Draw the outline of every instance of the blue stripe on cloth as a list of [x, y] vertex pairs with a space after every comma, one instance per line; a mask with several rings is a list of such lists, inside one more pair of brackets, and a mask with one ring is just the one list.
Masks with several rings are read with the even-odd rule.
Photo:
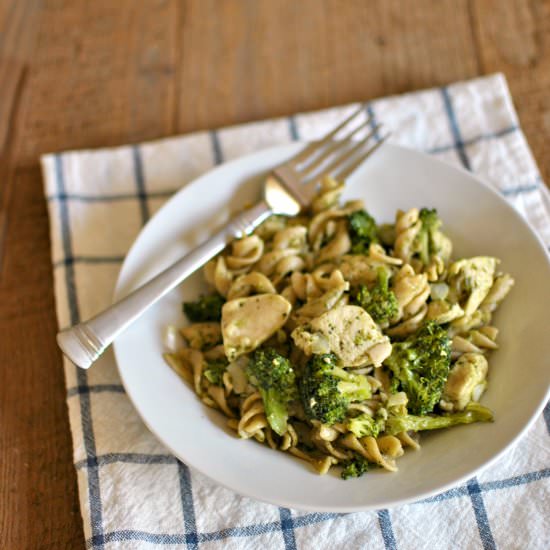
[[121, 393], [125, 393], [123, 386], [119, 384], [94, 384], [96, 385], [76, 386], [72, 387], [67, 390], [67, 398], [86, 393], [99, 393], [106, 392]]
[[457, 487], [444, 492], [422, 500], [416, 502], [413, 504], [420, 504], [438, 502], [455, 498], [463, 497], [468, 495], [468, 492], [465, 486], [460, 486], [462, 487]]
[[[510, 478], [483, 483], [479, 485], [482, 492], [488, 492], [531, 483], [542, 480], [550, 476], [550, 468], [540, 470], [520, 475]], [[442, 501], [467, 496], [470, 494], [466, 486], [461, 486], [452, 489], [440, 494], [416, 502], [413, 504], [422, 504]]]
[[516, 487], [519, 485], [524, 485], [545, 479], [550, 477], [550, 468], [545, 468], [535, 472], [531, 472], [506, 479], [499, 479], [495, 481], [487, 481], [480, 485], [482, 492], [493, 491], [503, 489], [507, 489], [510, 487]]
[[550, 400], [546, 405], [543, 411], [543, 415], [546, 425], [548, 433], [550, 434]]
[[299, 135], [296, 121], [295, 117], [291, 115], [287, 117], [289, 132], [292, 141], [298, 141], [299, 139]]
[[124, 256], [105, 257], [85, 256], [69, 256], [71, 257], [66, 257], [61, 260], [55, 262], [53, 265], [55, 268], [72, 265], [76, 263], [92, 264], [113, 263], [120, 263], [124, 260]]
[[450, 127], [450, 130], [453, 137], [455, 148], [464, 167], [469, 170], [471, 169], [470, 163], [467, 157], [464, 143], [461, 137], [460, 131], [448, 89], [444, 86], [441, 90], [442, 96]]
[[370, 102], [366, 104], [366, 112], [368, 117], [370, 117], [370, 121], [369, 123], [371, 130], [375, 130], [373, 136], [376, 141], [380, 141], [381, 137], [378, 130], [376, 127], [378, 123], [377, 122], [376, 116], [371, 102], [370, 104]]
[[[177, 460], [173, 455], [132, 453], [109, 453], [97, 456], [96, 459], [97, 465], [100, 467], [107, 464], [121, 463], [134, 464], [176, 464]], [[75, 468], [80, 469], [87, 466], [87, 460], [82, 460], [75, 463]]]
[[[255, 524], [239, 527], [229, 528], [213, 532], [197, 533], [198, 543], [222, 540], [229, 538], [241, 538], [258, 536], [280, 530], [280, 521], [260, 524]], [[109, 542], [135, 540], [139, 540], [149, 542], [156, 544], [182, 544], [186, 543], [186, 539], [185, 535], [179, 534], [156, 534], [143, 531], [124, 530], [105, 533], [105, 542]], [[323, 513], [311, 513], [294, 519], [294, 528], [303, 527], [337, 518], [346, 514]], [[87, 547], [92, 547], [93, 539], [87, 540]]]
[[260, 524], [255, 524], [239, 527], [228, 528], [218, 531], [198, 534], [199, 542], [207, 542], [227, 539], [228, 538], [239, 538], [257, 536], [272, 532], [281, 531], [281, 525], [279, 521]]
[[394, 534], [389, 511], [387, 509], [383, 509], [378, 511], [378, 519], [384, 543], [385, 549], [388, 550], [396, 550], [397, 546]]
[[507, 197], [515, 196], [532, 192], [536, 191], [540, 189], [540, 184], [533, 184], [529, 185], [520, 186], [513, 188], [501, 190], [501, 194]]
[[[106, 202], [130, 200], [136, 200], [136, 193], [111, 194], [105, 195], [85, 195], [70, 193], [54, 193], [56, 194], [46, 196], [46, 200], [50, 202], [59, 201], [66, 201], [66, 200], [92, 203], [97, 202]], [[178, 188], [174, 189], [158, 191], [147, 191], [147, 198], [167, 198], [171, 196], [180, 189]]]
[[198, 538], [192, 488], [190, 472], [187, 466], [179, 461], [177, 461], [180, 484], [180, 491], [184, 521], [185, 535], [185, 539], [187, 547], [193, 550], [198, 550]]
[[496, 550], [496, 545], [490, 527], [484, 502], [481, 494], [482, 490], [479, 485], [477, 478], [473, 477], [467, 484], [467, 488], [470, 495], [475, 516], [481, 540], [484, 550]]
[[[180, 534], [163, 534], [151, 533], [143, 531], [129, 530], [121, 530], [106, 533], [103, 538], [104, 543], [107, 544], [114, 542], [140, 541], [158, 545], [180, 545], [185, 544], [185, 537]], [[86, 548], [93, 548], [98, 542], [98, 537], [93, 537], [86, 541]]]
[[[70, 322], [72, 325], [77, 323], [79, 315], [77, 307], [76, 290], [75, 286], [74, 271], [69, 265], [65, 273], [65, 279], [67, 295], [67, 301], [69, 306]], [[70, 230], [70, 220], [68, 206], [64, 201], [60, 206], [61, 232], [63, 253], [66, 258], [72, 257], [72, 242]], [[65, 188], [64, 174], [62, 163], [62, 157], [59, 155], [55, 155], [56, 182], [59, 193], [63, 195]]]
[[[520, 130], [519, 126], [513, 125], [494, 132], [480, 134], [462, 142], [464, 147], [466, 147], [483, 141], [487, 141], [500, 138], [516, 132]], [[426, 150], [427, 154], [434, 154], [446, 152], [454, 149], [457, 146], [454, 144], [440, 146]]]
[[482, 492], [486, 492], [494, 490], [499, 490], [522, 485], [542, 480], [550, 477], [550, 468], [547, 468], [506, 479], [482, 483], [480, 486]]
[[221, 145], [218, 134], [216, 130], [211, 130], [209, 133], [210, 135], [214, 164], [217, 165], [221, 164], [223, 161], [223, 155]]
[[293, 524], [295, 528], [298, 528], [334, 519], [347, 515], [348, 514], [332, 513], [320, 513], [316, 512], [295, 518], [293, 520]]
[[[99, 470], [96, 457], [96, 449], [92, 421], [90, 397], [90, 393], [81, 393], [79, 399], [82, 431], [88, 466], [88, 493], [92, 536], [98, 539], [97, 549], [103, 549], [103, 514], [100, 489]], [[71, 264], [66, 266], [65, 275], [70, 316], [70, 322], [72, 326], [79, 322], [79, 314], [74, 276], [74, 268]], [[67, 202], [63, 201], [60, 205], [60, 213], [63, 249], [65, 257], [72, 257], [72, 244], [70, 230], [70, 217]], [[55, 155], [55, 164], [57, 190], [60, 195], [65, 194], [65, 181], [61, 155]], [[76, 371], [77, 387], [87, 387], [87, 371], [74, 367]]]
[[135, 182], [137, 190], [137, 197], [139, 201], [140, 211], [143, 226], [149, 219], [150, 215], [147, 196], [142, 156], [141, 155], [141, 151], [138, 145], [133, 145], [131, 149], [132, 150], [132, 154]]
[[294, 525], [291, 511], [287, 508], [280, 507], [279, 511], [281, 522], [281, 528], [283, 536], [285, 546], [285, 550], [295, 550], [297, 549], [294, 530]]
[[[84, 443], [87, 459], [88, 494], [90, 511], [91, 531], [98, 539], [97, 549], [103, 549], [102, 539], [103, 535], [103, 514], [100, 485], [99, 468], [96, 457], [96, 448], [92, 421], [90, 393], [84, 393], [80, 395], [80, 409]], [[85, 386], [87, 383], [87, 371], [75, 367], [77, 370], [77, 381], [79, 386]]]

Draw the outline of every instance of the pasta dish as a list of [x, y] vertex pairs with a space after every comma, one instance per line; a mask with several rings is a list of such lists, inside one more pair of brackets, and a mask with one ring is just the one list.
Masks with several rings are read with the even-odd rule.
[[442, 230], [442, 222], [435, 210], [426, 208], [396, 212], [395, 223], [378, 225], [358, 199], [341, 204], [342, 184], [329, 178], [323, 182], [309, 212], [294, 218], [272, 216], [248, 236], [237, 241], [203, 268], [212, 293], [182, 305], [190, 324], [178, 330], [185, 342], [177, 343], [175, 327], [169, 327], [165, 359], [207, 405], [223, 412], [228, 425], [241, 438], [254, 440], [307, 461], [321, 475], [338, 466], [342, 479], [360, 476], [373, 466], [396, 472], [396, 461], [407, 448], [419, 449], [419, 432], [494, 419], [490, 410], [478, 403], [487, 386], [488, 354], [497, 347], [497, 328], [491, 323], [494, 312], [515, 283], [511, 276], [498, 270], [499, 259], [487, 256], [454, 259], [451, 241]]

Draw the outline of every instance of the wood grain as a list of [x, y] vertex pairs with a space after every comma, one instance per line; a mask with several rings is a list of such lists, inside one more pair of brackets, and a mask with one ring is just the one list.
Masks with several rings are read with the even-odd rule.
[[508, 79], [524, 130], [546, 179], [550, 179], [550, 159], [544, 154], [550, 134], [550, 6], [546, 1], [509, 0], [370, 0], [143, 0], [136, 2], [129, 0], [0, 0], [0, 257], [0, 549], [77, 548], [84, 546], [66, 408], [61, 358], [55, 344], [56, 325], [49, 250], [48, 223], [37, 158], [44, 152], [119, 144], [312, 109], [452, 82], [502, 70]]
[[176, 129], [181, 132], [308, 110], [440, 84], [477, 75], [477, 60], [470, 23], [467, 2], [460, 0], [403, 2], [399, 0], [386, 0], [373, 2], [332, 0], [321, 2], [314, 0], [289, 1], [253, 0], [244, 2], [239, 0], [204, 0], [200, 2], [188, 2], [180, 21], [181, 52], [178, 119]]
[[474, 16], [474, 29], [479, 47], [479, 54], [482, 71], [489, 73], [500, 71], [507, 76], [515, 105], [523, 128], [546, 183], [550, 182], [550, 159], [547, 154], [550, 137], [550, 51], [550, 2], [529, 2], [517, 0], [502, 2], [495, 0], [482, 0], [471, 3]]
[[75, 472], [72, 463], [72, 452], [66, 408], [62, 366], [55, 344], [56, 322], [55, 318], [47, 230], [47, 216], [39, 170], [34, 168], [18, 170], [14, 175], [14, 184], [8, 212], [7, 243], [4, 253], [0, 288], [0, 549], [63, 548], [82, 548], [82, 529], [77, 497]]

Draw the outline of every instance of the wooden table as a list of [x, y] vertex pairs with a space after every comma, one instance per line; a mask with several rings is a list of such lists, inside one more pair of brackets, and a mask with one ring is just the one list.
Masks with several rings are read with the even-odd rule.
[[67, 416], [61, 357], [55, 343], [56, 326], [46, 207], [37, 159], [41, 153], [66, 149], [115, 145], [329, 106], [427, 87], [498, 71], [506, 73], [524, 130], [546, 181], [550, 180], [550, 157], [544, 154], [550, 133], [550, 3], [541, 1], [468, 0], [171, 0], [93, 0], [0, 0], [0, 549], [77, 548], [84, 546]]

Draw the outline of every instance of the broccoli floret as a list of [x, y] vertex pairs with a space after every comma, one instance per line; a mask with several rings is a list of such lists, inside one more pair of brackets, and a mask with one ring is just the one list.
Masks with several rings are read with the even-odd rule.
[[437, 230], [441, 225], [441, 221], [437, 213], [436, 209], [422, 208], [419, 213], [419, 217], [422, 223], [423, 229], [430, 231]]
[[393, 374], [391, 391], [396, 391], [400, 389], [406, 393], [408, 398], [408, 408], [413, 414], [424, 415], [432, 411], [434, 407], [439, 401], [449, 373], [451, 354], [450, 339], [446, 329], [431, 320], [402, 342], [393, 344], [391, 356], [385, 361], [385, 365], [389, 367]]
[[412, 415], [389, 417], [386, 423], [385, 432], [392, 435], [406, 431], [419, 431], [446, 428], [460, 424], [467, 424], [477, 422], [491, 422], [493, 418], [492, 412], [485, 407], [476, 403], [470, 403], [463, 411], [455, 413], [441, 415], [423, 416], [416, 416]]
[[211, 384], [219, 386], [223, 386], [223, 376], [226, 370], [228, 363], [227, 359], [219, 359], [207, 362], [207, 366], [203, 372], [204, 375]]
[[448, 261], [451, 251], [451, 242], [440, 230], [442, 222], [435, 209], [422, 208], [419, 214], [419, 218], [421, 222], [421, 228], [415, 239], [414, 248], [416, 254], [424, 265], [428, 265], [433, 256], [440, 256], [443, 261]]
[[384, 430], [385, 421], [381, 418], [376, 419], [365, 413], [349, 420], [347, 426], [348, 430], [354, 434], [358, 438], [367, 436], [378, 437], [379, 433]]
[[348, 216], [348, 229], [352, 244], [351, 251], [352, 254], [368, 254], [369, 250], [370, 244], [378, 242], [378, 229], [375, 221], [373, 217], [363, 210], [359, 210], [354, 212]]
[[310, 419], [314, 419], [330, 425], [343, 420], [346, 415], [350, 402], [364, 400], [371, 397], [371, 391], [369, 383], [365, 376], [348, 372], [337, 365], [338, 359], [333, 353], [321, 355], [313, 355], [305, 366], [303, 375], [299, 381], [299, 389], [306, 416]]
[[246, 371], [250, 382], [257, 387], [262, 397], [267, 419], [271, 427], [277, 434], [282, 435], [287, 431], [288, 409], [289, 403], [298, 397], [296, 382], [296, 376], [290, 361], [271, 348], [257, 349], [248, 364]]
[[195, 302], [183, 302], [183, 311], [191, 322], [221, 321], [221, 310], [225, 300], [220, 294], [214, 294], [201, 297], [200, 299]]
[[367, 311], [374, 321], [380, 325], [387, 325], [391, 319], [397, 315], [399, 307], [395, 294], [389, 288], [389, 274], [386, 269], [380, 268], [377, 275], [378, 279], [376, 284], [370, 291], [365, 285], [361, 285], [355, 296], [353, 301]]
[[342, 463], [343, 468], [341, 474], [341, 478], [345, 480], [352, 478], [360, 477], [361, 476], [368, 471], [369, 467], [367, 460], [361, 455], [355, 454], [354, 457]]

